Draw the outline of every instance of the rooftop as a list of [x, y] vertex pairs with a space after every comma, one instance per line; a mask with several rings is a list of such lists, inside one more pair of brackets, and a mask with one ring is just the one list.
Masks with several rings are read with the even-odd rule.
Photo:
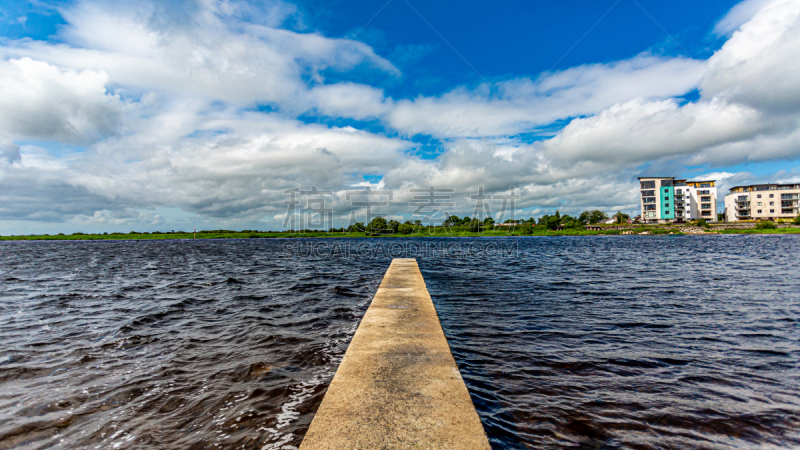
[[730, 188], [730, 192], [737, 189], [749, 188], [760, 187], [777, 187], [796, 188], [800, 188], [800, 184], [796, 183], [781, 184], [775, 183], [768, 183], [766, 184], [760, 184], [744, 185], [734, 186]]

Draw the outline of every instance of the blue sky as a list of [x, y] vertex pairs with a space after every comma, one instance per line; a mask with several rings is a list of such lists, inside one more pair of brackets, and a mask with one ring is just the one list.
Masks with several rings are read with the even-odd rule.
[[382, 211], [398, 219], [411, 218], [409, 188], [435, 185], [455, 189], [453, 213], [467, 216], [474, 207], [468, 196], [480, 186], [496, 194], [515, 186], [520, 196], [515, 213], [524, 216], [597, 209], [609, 211], [637, 209], [636, 176], [717, 177], [722, 197], [729, 186], [753, 182], [798, 181], [800, 87], [791, 58], [800, 48], [799, 0], [706, 1], [702, 2], [638, 0], [480, 2], [352, 1], [275, 1], [255, 3], [207, 0], [178, 2], [1, 2], [0, 11], [0, 55], [3, 59], [0, 125], [0, 233], [210, 228], [279, 229], [285, 213], [283, 189], [315, 185], [334, 192], [327, 200], [338, 220], [346, 221], [354, 209], [344, 192], [366, 185], [396, 191], [394, 202]]

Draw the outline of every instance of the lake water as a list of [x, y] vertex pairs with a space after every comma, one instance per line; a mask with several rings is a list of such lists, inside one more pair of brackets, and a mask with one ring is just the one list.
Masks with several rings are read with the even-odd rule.
[[494, 448], [635, 448], [800, 448], [800, 236], [640, 236], [485, 239], [261, 240], [0, 242], [0, 448], [199, 448], [292, 449], [299, 445], [351, 338], [392, 257], [416, 256], [457, 362]]

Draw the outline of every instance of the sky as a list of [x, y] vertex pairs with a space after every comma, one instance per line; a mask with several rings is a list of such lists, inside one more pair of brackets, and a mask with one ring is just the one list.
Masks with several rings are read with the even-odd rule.
[[[537, 217], [557, 211], [574, 215], [588, 209], [639, 214], [638, 176], [664, 176], [718, 180], [720, 202], [730, 187], [747, 183], [800, 183], [800, 0], [691, 1], [593, 0], [476, 2], [397, 0], [200, 1], [125, 1], [0, 1], [0, 234], [227, 229], [282, 230], [292, 208], [320, 208], [308, 200], [322, 198], [336, 228], [367, 218], [363, 200], [378, 202], [369, 210], [399, 220], [440, 221], [443, 213], [472, 216], [481, 188], [496, 219]], [[439, 188], [443, 205], [417, 209], [414, 189]], [[514, 188], [514, 208], [501, 199]], [[347, 194], [369, 188], [373, 195]], [[304, 194], [314, 187], [325, 194]]]

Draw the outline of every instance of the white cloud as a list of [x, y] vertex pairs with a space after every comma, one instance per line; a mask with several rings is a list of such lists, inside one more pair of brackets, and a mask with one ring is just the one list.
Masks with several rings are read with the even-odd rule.
[[796, 63], [800, 50], [800, 1], [775, 0], [763, 4], [710, 59], [701, 83], [701, 99], [681, 105], [675, 99], [661, 100], [636, 99], [615, 105], [593, 116], [573, 120], [554, 138], [542, 144], [552, 161], [570, 164], [585, 164], [589, 162], [606, 165], [609, 170], [658, 160], [671, 159], [691, 165], [709, 164], [715, 166], [732, 165], [750, 161], [792, 160], [800, 156], [800, 78], [796, 76]]
[[364, 85], [352, 83], [338, 83], [336, 84], [319, 86], [307, 93], [309, 104], [313, 104], [316, 112], [322, 115], [337, 117], [346, 117], [361, 120], [378, 117], [388, 112], [393, 107], [392, 99], [386, 99], [382, 90]]
[[758, 12], [774, 0], [744, 0], [733, 7], [714, 27], [714, 33], [720, 36], [728, 36], [738, 29], [742, 25], [750, 20]]
[[[377, 186], [395, 191], [393, 216], [406, 211], [411, 187], [437, 186], [456, 189], [454, 214], [472, 213], [471, 195], [480, 184], [489, 192], [502, 192], [513, 184], [522, 195], [516, 208], [526, 211], [560, 210], [572, 214], [588, 208], [629, 211], [638, 207], [634, 181], [644, 165], [679, 172], [686, 165], [711, 167], [704, 176], [720, 179], [723, 187], [755, 177], [727, 170], [723, 167], [750, 161], [796, 160], [800, 154], [800, 82], [793, 64], [800, 49], [800, 0], [749, 1], [723, 18], [716, 30], [732, 37], [707, 61], [639, 54], [627, 60], [580, 66], [558, 72], [467, 87], [459, 85], [433, 97], [391, 98], [382, 87], [402, 75], [398, 69], [425, 55], [427, 48], [398, 49], [399, 61], [389, 61], [361, 42], [299, 31], [308, 26], [292, 4], [276, 1], [259, 8], [233, 2], [202, 1], [188, 11], [201, 25], [196, 25], [177, 4], [164, 4], [150, 17], [146, 7], [81, 3], [60, 10], [67, 23], [60, 32], [60, 45], [27, 39], [2, 43], [0, 53], [5, 60], [0, 74], [0, 223], [57, 222], [76, 227], [154, 227], [161, 218], [150, 206], [166, 212], [180, 208], [183, 225], [278, 228], [285, 210], [283, 188], [315, 186], [334, 191], [327, 206], [335, 208], [337, 220], [345, 220], [351, 209], [343, 191], [365, 183], [361, 175], [383, 176]], [[427, 161], [406, 154], [416, 145], [405, 138], [420, 134], [443, 140], [444, 154]], [[379, 122], [387, 133], [324, 124], [350, 119]], [[28, 81], [53, 105], [62, 101], [58, 109], [91, 143], [85, 144], [33, 89]], [[530, 142], [519, 136], [545, 135], [554, 121], [570, 121], [546, 140]], [[688, 102], [679, 97], [700, 88], [701, 98]], [[775, 179], [797, 178], [796, 172], [778, 172]], [[108, 52], [133, 29], [115, 51]]]
[[[11, 141], [26, 137], [72, 143], [84, 143], [82, 136], [91, 140], [114, 133], [123, 105], [118, 96], [107, 92], [108, 75], [104, 72], [80, 71], [60, 68], [45, 62], [23, 57], [0, 65], [0, 144], [8, 145]], [[52, 111], [57, 104], [57, 113]]]
[[709, 60], [709, 68], [701, 83], [702, 95], [706, 98], [718, 97], [756, 107], [766, 112], [784, 113], [800, 111], [800, 77], [798, 77], [800, 50], [800, 0], [775, 0], [768, 3], [747, 22], [742, 25], [723, 46]]
[[587, 161], [617, 165], [631, 165], [660, 158], [690, 155], [704, 149], [721, 143], [734, 142], [750, 137], [764, 126], [757, 110], [715, 99], [708, 102], [690, 103], [680, 107], [674, 100], [652, 101], [635, 99], [628, 102], [616, 105], [595, 116], [574, 120], [555, 137], [543, 144], [551, 160], [572, 164]]
[[523, 78], [497, 83], [491, 87], [484, 84], [472, 90], [461, 87], [437, 97], [420, 97], [413, 100], [400, 100], [384, 119], [389, 125], [407, 135], [428, 134], [441, 138], [513, 135], [560, 120], [583, 115], [595, 114], [616, 103], [638, 97], [660, 99], [683, 95], [695, 88], [705, 69], [705, 62], [681, 58], [665, 59], [641, 54], [630, 60], [606, 64], [586, 65], [551, 74], [545, 74], [534, 80]]
[[242, 107], [262, 103], [287, 106], [291, 111], [297, 107], [286, 104], [302, 91], [310, 79], [319, 79], [323, 70], [346, 71], [363, 64], [396, 78], [400, 73], [390, 62], [376, 54], [372, 48], [360, 42], [346, 39], [330, 39], [315, 33], [300, 33], [259, 24], [237, 21], [236, 17], [226, 16], [221, 3], [211, 1], [206, 8], [188, 13], [176, 4], [166, 2], [148, 17], [148, 8], [137, 9], [85, 2], [61, 12], [68, 23], [60, 34], [71, 45], [55, 44], [27, 40], [15, 41], [1, 50], [6, 57], [29, 57], [74, 70], [83, 70], [101, 63], [99, 69], [108, 74], [110, 84], [123, 86], [126, 93], [137, 96], [150, 91], [168, 92], [173, 96], [225, 101]]

